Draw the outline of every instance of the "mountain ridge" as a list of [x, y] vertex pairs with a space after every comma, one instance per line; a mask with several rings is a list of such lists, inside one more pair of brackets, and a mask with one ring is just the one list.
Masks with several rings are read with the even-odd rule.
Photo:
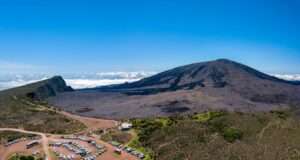
[[[280, 79], [274, 76], [269, 75], [258, 71], [252, 68], [247, 66], [240, 63], [235, 62], [231, 60], [225, 59], [217, 59], [217, 60], [205, 62], [192, 63], [192, 64], [185, 65], [168, 70], [149, 77], [143, 79], [136, 82], [107, 86], [99, 87], [99, 89], [115, 89], [138, 88], [142, 88], [140, 87], [145, 86], [154, 85], [150, 83], [156, 80], [157, 82], [158, 77], [160, 77], [168, 75], [175, 77], [179, 79], [176, 82], [176, 79], [172, 85], [173, 87], [177, 85], [176, 83], [180, 80], [178, 77], [180, 77], [189, 69], [193, 71], [190, 74], [193, 79], [197, 76], [197, 73], [204, 69], [208, 67], [212, 67], [210, 69], [218, 70], [220, 68], [225, 65], [235, 65], [235, 66], [243, 69], [248, 72], [257, 76], [263, 79], [266, 79], [283, 83], [286, 83], [294, 85], [300, 85], [300, 82], [296, 81], [291, 81]], [[216, 80], [224, 75], [224, 73], [220, 73], [216, 72], [218, 73], [213, 73], [216, 75], [209, 75], [214, 77], [211, 78], [215, 80]], [[204, 86], [203, 83], [202, 86]]]
[[88, 116], [110, 118], [129, 118], [138, 117], [167, 116], [175, 114], [186, 114], [204, 111], [210, 109], [216, 109], [235, 110], [251, 112], [254, 111], [263, 111], [282, 108], [288, 108], [291, 106], [296, 106], [300, 104], [300, 86], [298, 82], [287, 81], [265, 74], [245, 65], [226, 59], [221, 59], [213, 61], [196, 63], [174, 68], [143, 79], [136, 82], [107, 86], [84, 90], [78, 90], [74, 92], [57, 94], [59, 96], [48, 98], [49, 102], [58, 107], [69, 111], [74, 112], [83, 108], [89, 108], [90, 112], [77, 113], [83, 115]]
[[[168, 91], [174, 91], [182, 89], [190, 90], [197, 88], [221, 88], [228, 87], [248, 98], [255, 100], [261, 101], [263, 100], [257, 98], [260, 93], [254, 90], [259, 88], [265, 91], [271, 90], [266, 95], [270, 95], [272, 92], [279, 93], [272, 98], [277, 99], [279, 94], [281, 98], [286, 94], [290, 94], [283, 88], [291, 88], [290, 91], [294, 87], [299, 87], [300, 83], [296, 81], [289, 81], [277, 78], [258, 71], [245, 65], [226, 59], [218, 59], [218, 60], [206, 62], [195, 63], [175, 68], [135, 82], [98, 88], [101, 91], [120, 91], [130, 95], [139, 94], [153, 94]], [[245, 88], [251, 90], [254, 94], [248, 97]], [[270, 96], [267, 96], [266, 99], [270, 99]], [[275, 100], [265, 100], [270, 102]]]
[[4, 90], [2, 91], [0, 91], [0, 97], [1, 95], [12, 96], [18, 96], [30, 98], [36, 100], [42, 100], [51, 96], [55, 96], [60, 92], [73, 91], [73, 89], [69, 86], [67, 86], [65, 81], [64, 80], [61, 76], [53, 76], [51, 78], [33, 83], [18, 87]]

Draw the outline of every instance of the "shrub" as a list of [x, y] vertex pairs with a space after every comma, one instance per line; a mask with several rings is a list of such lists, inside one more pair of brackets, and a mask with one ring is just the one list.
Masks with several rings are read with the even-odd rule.
[[163, 124], [159, 121], [158, 121], [151, 119], [143, 119], [141, 120], [134, 120], [132, 121], [133, 125], [133, 127], [140, 131], [138, 133], [139, 141], [142, 142], [142, 143], [147, 141], [147, 140], [154, 131], [163, 127]]
[[26, 156], [22, 155], [20, 156], [16, 155], [12, 157], [11, 156], [10, 160], [33, 160], [36, 159], [32, 156]]
[[219, 117], [223, 116], [225, 113], [226, 112], [218, 111], [209, 111], [207, 112], [195, 114], [192, 118], [200, 122], [206, 122], [216, 118]]
[[224, 128], [223, 135], [223, 136], [225, 140], [231, 143], [237, 140], [240, 140], [242, 138], [243, 134], [241, 131], [235, 128], [226, 128], [225, 130]]
[[22, 156], [21, 155], [20, 160], [34, 160], [34, 157], [32, 156]]
[[228, 127], [229, 123], [226, 119], [222, 118], [218, 118], [220, 119], [215, 119], [208, 122], [209, 129], [213, 132], [223, 132], [224, 129]]
[[286, 120], [289, 115], [286, 111], [271, 111], [271, 113], [275, 114], [278, 118], [283, 119], [285, 120], [285, 118]]

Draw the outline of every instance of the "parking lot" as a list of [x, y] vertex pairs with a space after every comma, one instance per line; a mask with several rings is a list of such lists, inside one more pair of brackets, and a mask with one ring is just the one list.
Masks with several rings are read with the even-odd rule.
[[41, 144], [36, 145], [30, 148], [28, 148], [25, 146], [33, 140], [22, 140], [8, 146], [6, 145], [0, 145], [0, 156], [1, 154], [0, 160], [5, 160], [11, 155], [15, 153], [21, 153], [26, 155], [30, 155], [35, 154], [33, 155], [39, 154], [39, 156], [43, 157], [43, 150]]
[[49, 145], [50, 149], [55, 155], [57, 159], [62, 160], [75, 160], [79, 159], [86, 160], [137, 160], [137, 157], [133, 156], [133, 155], [126, 152], [125, 151], [120, 154], [116, 154], [115, 150], [118, 148], [110, 144], [104, 142], [94, 137], [90, 136], [91, 137], [85, 136], [79, 136], [71, 135], [69, 136], [54, 136], [49, 138]]
[[[38, 144], [32, 140], [20, 141], [18, 140], [9, 146], [5, 146], [5, 144], [0, 144], [0, 160], [5, 160], [13, 154], [18, 153], [28, 155], [33, 155], [37, 153], [42, 155], [39, 157], [44, 157], [48, 160], [102, 160], [138, 160], [137, 157], [127, 152], [123, 151], [119, 155], [115, 152], [117, 147], [110, 144], [101, 140], [95, 135], [90, 135], [96, 130], [105, 130], [111, 128], [117, 127], [117, 122], [112, 120], [105, 120], [93, 118], [88, 118], [70, 114], [65, 112], [61, 113], [72, 118], [78, 120], [86, 125], [87, 129], [81, 132], [74, 135], [59, 135], [28, 131], [20, 129], [12, 128], [0, 128], [1, 131], [6, 131], [6, 130], [31, 134], [37, 135], [41, 138]], [[32, 147], [27, 147], [28, 144], [33, 145]]]

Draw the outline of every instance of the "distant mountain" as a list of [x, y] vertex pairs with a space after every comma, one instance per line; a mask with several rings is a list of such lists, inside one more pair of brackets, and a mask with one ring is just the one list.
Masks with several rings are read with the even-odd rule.
[[265, 110], [295, 106], [300, 104], [300, 83], [296, 81], [289, 81], [281, 79], [265, 74], [245, 65], [226, 59], [220, 59], [213, 61], [196, 63], [175, 68], [135, 82], [108, 86], [82, 91], [78, 91], [71, 93], [64, 93], [54, 98], [50, 98], [50, 102], [55, 105], [71, 111], [75, 111], [82, 107], [92, 108], [93, 112], [81, 113], [87, 115], [104, 117], [108, 118], [114, 117], [119, 118], [141, 116], [141, 117], [158, 115], [161, 116], [180, 113], [189, 113], [211, 109], [220, 109], [250, 111]]
[[[105, 86], [115, 84], [119, 84], [127, 82], [134, 82], [144, 78], [149, 77], [157, 73], [155, 72], [150, 72], [141, 71], [137, 72], [110, 72], [88, 73], [69, 73], [61, 75], [64, 79], [68, 85], [75, 89], [96, 88], [94, 87]], [[3, 90], [20, 86], [36, 82], [51, 78], [54, 75], [48, 74], [44, 74], [38, 73], [30, 74], [32, 73], [16, 74], [10, 73], [6, 74], [0, 73], [0, 91]], [[276, 74], [272, 73], [271, 75], [281, 79], [289, 80], [294, 81], [300, 81], [300, 74]]]
[[[143, 78], [148, 77], [155, 74], [157, 72], [152, 72], [138, 71], [136, 72], [109, 72], [87, 73], [65, 73], [61, 75], [64, 79], [68, 85], [75, 89], [92, 88], [99, 86], [109, 85], [114, 84], [118, 84], [126, 82], [131, 82], [139, 80]], [[20, 86], [36, 82], [51, 78], [53, 76], [52, 74], [32, 73], [25, 73], [19, 74], [15, 73], [0, 73], [0, 91], [3, 90]]]
[[239, 94], [246, 98], [256, 101], [271, 103], [273, 102], [277, 103], [293, 101], [298, 101], [300, 97], [297, 93], [300, 93], [299, 90], [300, 82], [296, 81], [289, 81], [281, 79], [265, 74], [245, 65], [226, 59], [218, 59], [220, 60], [192, 64], [175, 68], [141, 80], [136, 82], [109, 86], [99, 88], [99, 90], [106, 91], [120, 91], [129, 94], [152, 94], [161, 92], [181, 90], [206, 89], [216, 90], [218, 88], [227, 88], [231, 91]]
[[28, 97], [37, 100], [42, 100], [48, 97], [57, 95], [57, 93], [62, 92], [69, 91], [73, 91], [73, 89], [71, 87], [67, 86], [65, 82], [61, 76], [55, 76], [53, 77], [45, 80], [30, 84], [19, 87], [14, 88], [6, 90], [0, 92], [0, 97], [1, 95], [10, 96], [15, 96]]

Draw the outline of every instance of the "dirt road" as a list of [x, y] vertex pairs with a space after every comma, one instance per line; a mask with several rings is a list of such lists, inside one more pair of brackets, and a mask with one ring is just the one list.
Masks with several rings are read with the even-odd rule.
[[[67, 112], [61, 111], [58, 112], [72, 119], [74, 119], [86, 125], [87, 129], [83, 132], [86, 132], [98, 129], [104, 129], [113, 128], [117, 126], [118, 122], [113, 120], [108, 120], [93, 118], [76, 115]], [[49, 143], [49, 139], [51, 141], [53, 137], [59, 137], [62, 135], [47, 134], [39, 132], [29, 131], [21, 129], [13, 128], [0, 128], [0, 131], [12, 131], [31, 134], [38, 135], [42, 137], [41, 142], [42, 140], [42, 144], [43, 150], [46, 156], [46, 160], [53, 160], [50, 153]], [[107, 147], [108, 151], [103, 154], [100, 158], [102, 160], [111, 160], [122, 159], [133, 160], [137, 160], [137, 158], [125, 152], [121, 155], [117, 157], [114, 153], [115, 147], [101, 140], [97, 139], [94, 139], [98, 142], [103, 144]], [[41, 105], [37, 105], [43, 109], [52, 110], [50, 109]], [[48, 135], [49, 137], [46, 136]]]
[[47, 110], [57, 112], [72, 119], [76, 120], [82, 123], [87, 126], [88, 130], [93, 130], [101, 128], [102, 129], [106, 129], [116, 127], [118, 124], [118, 122], [114, 120], [101, 119], [89, 117], [86, 117], [74, 114], [64, 111], [58, 111], [52, 108], [47, 107], [43, 105], [33, 103], [29, 101], [25, 100], [24, 99], [24, 103], [30, 104], [31, 105], [36, 106], [43, 110]]
[[78, 120], [79, 121], [87, 126], [89, 130], [93, 130], [101, 128], [101, 129], [105, 129], [112, 128], [117, 126], [118, 122], [113, 120], [97, 119], [98, 118], [85, 117], [69, 113], [70, 112], [60, 111], [59, 112], [59, 113], [68, 117], [72, 119]]
[[10, 128], [0, 128], [0, 131], [11, 131], [24, 133], [37, 135], [41, 136], [42, 139], [41, 140], [43, 148], [43, 150], [46, 156], [46, 160], [51, 160], [51, 158], [48, 146], [49, 146], [48, 144], [48, 140], [47, 136], [43, 133], [38, 132], [28, 131], [22, 129]]

